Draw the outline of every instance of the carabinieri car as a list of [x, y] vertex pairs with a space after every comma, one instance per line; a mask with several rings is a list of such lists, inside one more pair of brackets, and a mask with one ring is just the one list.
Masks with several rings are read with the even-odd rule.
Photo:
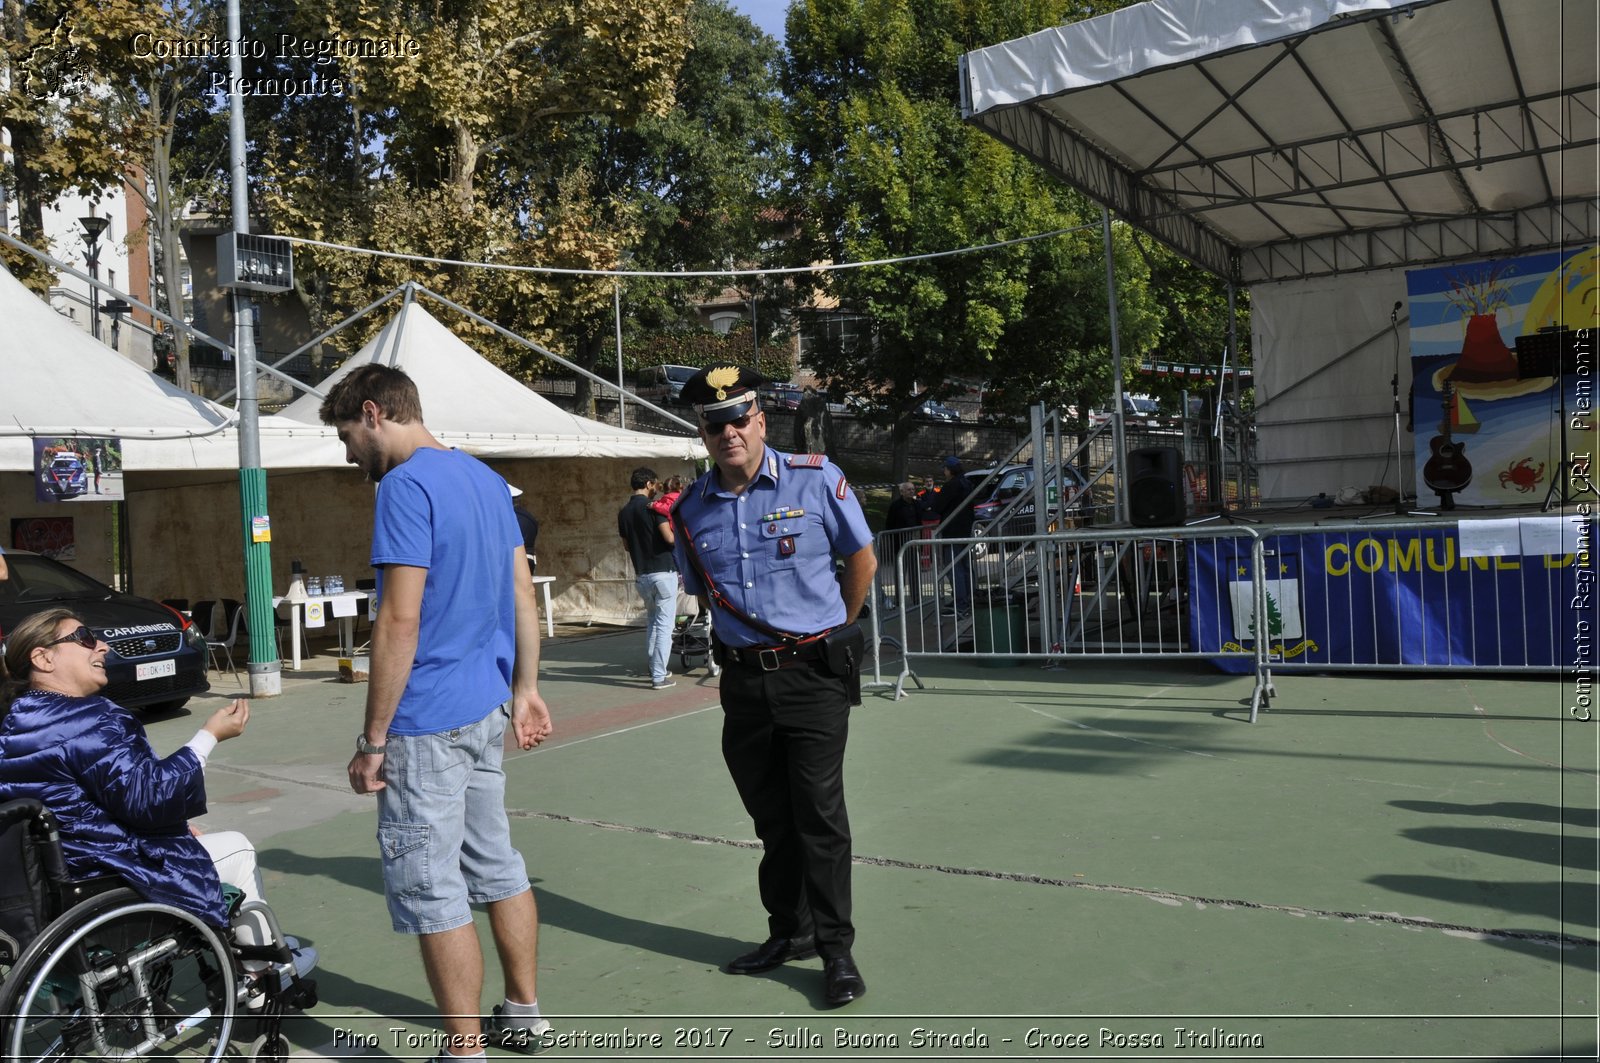
[[208, 690], [208, 650], [204, 636], [184, 615], [158, 602], [117, 591], [57, 561], [33, 553], [9, 550], [4, 555], [10, 579], [0, 580], [0, 635], [30, 615], [53, 607], [65, 607], [80, 616], [90, 629], [111, 647], [104, 660], [109, 683], [100, 693], [123, 706], [168, 711], [181, 707], [191, 696]]

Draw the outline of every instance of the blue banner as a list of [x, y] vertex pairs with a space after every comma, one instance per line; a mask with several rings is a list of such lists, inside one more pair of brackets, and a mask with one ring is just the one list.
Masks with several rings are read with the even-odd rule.
[[[1257, 621], [1251, 590], [1254, 575], [1248, 540], [1206, 540], [1190, 545], [1188, 613], [1192, 648], [1236, 653], [1252, 648], [1264, 628], [1274, 660], [1303, 665], [1435, 665], [1443, 667], [1567, 667], [1589, 656], [1596, 616], [1593, 520], [1551, 518], [1546, 527], [1559, 520], [1571, 541], [1549, 553], [1519, 553], [1514, 546], [1494, 556], [1465, 556], [1459, 529], [1375, 530], [1359, 529], [1279, 534], [1265, 538], [1267, 615]], [[1250, 660], [1218, 657], [1215, 663], [1226, 671], [1249, 672]]]

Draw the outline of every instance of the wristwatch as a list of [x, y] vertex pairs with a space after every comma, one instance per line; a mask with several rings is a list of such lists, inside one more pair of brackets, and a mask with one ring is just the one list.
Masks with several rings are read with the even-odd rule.
[[356, 741], [356, 748], [358, 753], [369, 755], [380, 755], [386, 752], [387, 745], [375, 745], [367, 741], [364, 734], [358, 734]]

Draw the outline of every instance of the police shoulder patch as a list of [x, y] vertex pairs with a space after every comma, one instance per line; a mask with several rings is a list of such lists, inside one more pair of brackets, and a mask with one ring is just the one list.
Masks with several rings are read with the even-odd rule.
[[826, 455], [822, 454], [804, 454], [802, 455], [790, 455], [787, 459], [787, 465], [791, 468], [803, 468], [818, 469], [822, 468], [827, 460]]
[[849, 491], [845, 477], [841, 476], [835, 491], [837, 498], [842, 501], [846, 499]]

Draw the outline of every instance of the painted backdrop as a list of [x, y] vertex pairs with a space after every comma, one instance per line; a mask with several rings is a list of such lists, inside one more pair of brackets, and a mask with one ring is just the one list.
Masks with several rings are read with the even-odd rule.
[[[1413, 378], [1412, 411], [1419, 502], [1425, 506], [1437, 505], [1440, 488], [1464, 506], [1541, 504], [1559, 473], [1563, 456], [1595, 454], [1595, 325], [1600, 322], [1600, 296], [1597, 292], [1597, 248], [1576, 252], [1554, 252], [1407, 272]], [[1590, 476], [1567, 477], [1567, 500], [1595, 497]], [[1566, 326], [1566, 339], [1547, 330], [1552, 326]]]

